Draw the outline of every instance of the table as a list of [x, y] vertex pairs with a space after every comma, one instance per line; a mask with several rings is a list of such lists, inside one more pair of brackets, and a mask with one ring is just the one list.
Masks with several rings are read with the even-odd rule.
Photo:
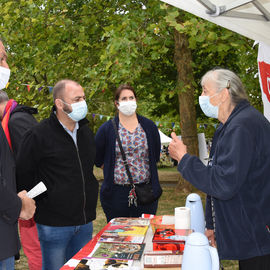
[[[74, 255], [72, 259], [69, 260], [64, 266], [59, 269], [61, 270], [73, 270], [77, 265], [81, 259], [89, 255], [94, 248], [103, 232], [110, 226], [109, 222], [98, 234], [81, 249], [78, 253]], [[158, 270], [163, 270], [167, 269], [174, 270], [181, 270], [181, 267], [171, 268], [173, 267], [167, 268], [144, 268], [143, 263], [143, 259], [139, 260], [141, 261], [134, 261], [132, 266], [132, 270], [143, 270], [141, 269], [149, 270], [153, 269]], [[144, 240], [145, 246], [144, 252], [153, 250], [152, 240], [153, 234], [150, 224]]]

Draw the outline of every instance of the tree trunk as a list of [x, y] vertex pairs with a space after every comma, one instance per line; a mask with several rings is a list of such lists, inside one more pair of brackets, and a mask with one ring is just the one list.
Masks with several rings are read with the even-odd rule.
[[[176, 65], [177, 69], [177, 87], [179, 103], [180, 123], [180, 127], [182, 139], [187, 148], [188, 153], [198, 156], [198, 142], [197, 131], [196, 114], [194, 100], [194, 95], [193, 82], [194, 80], [192, 68], [192, 58], [191, 51], [188, 47], [188, 38], [186, 35], [182, 34], [175, 30], [174, 34], [175, 44], [175, 48], [174, 61]], [[178, 184], [176, 188], [184, 188], [188, 192], [192, 191], [193, 187], [192, 185], [185, 181], [184, 182], [181, 176]]]

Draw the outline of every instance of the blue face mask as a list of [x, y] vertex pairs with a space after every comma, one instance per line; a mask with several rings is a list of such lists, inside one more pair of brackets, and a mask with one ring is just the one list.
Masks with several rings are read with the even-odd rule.
[[211, 96], [212, 97], [206, 96], [199, 96], [199, 104], [203, 112], [206, 116], [214, 118], [218, 118], [218, 116], [219, 106], [213, 106], [210, 102], [210, 98], [215, 96], [216, 95], [220, 93], [218, 93]]
[[86, 115], [88, 110], [87, 105], [85, 100], [71, 104], [65, 103], [63, 100], [62, 102], [71, 106], [72, 108], [72, 112], [66, 114], [72, 119], [72, 120], [76, 122], [81, 120], [81, 119], [85, 118]]

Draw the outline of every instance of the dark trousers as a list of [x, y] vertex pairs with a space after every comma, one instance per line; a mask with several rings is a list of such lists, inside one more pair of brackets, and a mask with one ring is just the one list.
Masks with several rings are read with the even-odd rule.
[[105, 214], [108, 222], [113, 218], [118, 217], [141, 217], [142, 213], [153, 214], [155, 215], [157, 210], [158, 204], [158, 200], [153, 203], [148, 205], [140, 205], [136, 206], [132, 205], [129, 208], [128, 201], [128, 197], [130, 189], [131, 189], [130, 186], [113, 185], [112, 192], [112, 194], [108, 197], [101, 196], [100, 198], [102, 207]]
[[269, 270], [270, 268], [270, 254], [262, 256], [261, 256], [250, 258], [251, 259], [241, 260], [239, 262], [239, 270]]

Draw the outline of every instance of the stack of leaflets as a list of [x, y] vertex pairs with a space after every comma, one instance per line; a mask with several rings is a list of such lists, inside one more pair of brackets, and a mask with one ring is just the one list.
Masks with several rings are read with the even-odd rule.
[[83, 269], [93, 269], [97, 270], [102, 269], [130, 269], [131, 266], [134, 260], [141, 260], [144, 251], [145, 245], [143, 242], [150, 223], [149, 219], [141, 218], [128, 218], [120, 217], [112, 220], [109, 225], [106, 229], [101, 235], [93, 251], [86, 257], [82, 259], [76, 269], [76, 270]]
[[99, 240], [99, 242], [112, 243], [129, 243], [142, 244], [149, 226], [149, 220], [141, 218], [117, 218], [113, 219], [109, 227], [104, 231]]
[[140, 244], [120, 243], [98, 243], [96, 246], [95, 250], [87, 257], [85, 258], [101, 258], [123, 260], [140, 260], [143, 254], [145, 244]]
[[111, 224], [116, 225], [135, 225], [148, 226], [150, 224], [150, 220], [146, 218], [139, 218], [141, 217], [135, 218], [120, 217], [112, 219]]
[[144, 268], [164, 268], [168, 269], [169, 268], [180, 267], [182, 263], [182, 254], [184, 253], [177, 251], [173, 251], [170, 250], [166, 251], [153, 251], [145, 252], [144, 257]]
[[130, 269], [132, 262], [131, 260], [125, 260], [107, 259], [82, 259], [79, 263], [74, 270], [98, 270], [109, 269], [107, 270], [116, 269], [120, 269], [118, 268], [125, 269]]

